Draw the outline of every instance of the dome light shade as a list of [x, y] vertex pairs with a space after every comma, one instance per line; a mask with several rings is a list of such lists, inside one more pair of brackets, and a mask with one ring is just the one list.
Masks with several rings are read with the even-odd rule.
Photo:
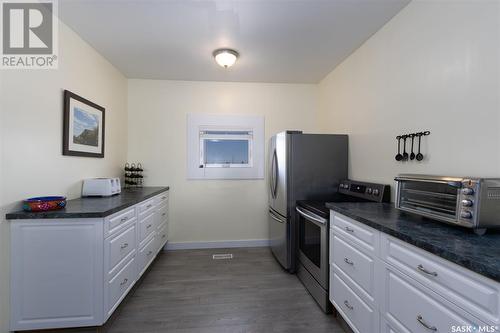
[[228, 68], [234, 65], [239, 55], [237, 51], [230, 49], [218, 49], [213, 52], [213, 55], [215, 59], [215, 60], [221, 67]]

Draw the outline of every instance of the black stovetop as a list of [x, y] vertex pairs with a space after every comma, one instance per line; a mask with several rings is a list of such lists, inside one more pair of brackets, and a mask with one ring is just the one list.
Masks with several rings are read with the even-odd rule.
[[327, 218], [329, 217], [329, 208], [325, 207], [327, 202], [367, 202], [368, 200], [338, 193], [336, 193], [323, 200], [301, 200], [297, 201], [297, 205], [306, 209], [322, 217]]

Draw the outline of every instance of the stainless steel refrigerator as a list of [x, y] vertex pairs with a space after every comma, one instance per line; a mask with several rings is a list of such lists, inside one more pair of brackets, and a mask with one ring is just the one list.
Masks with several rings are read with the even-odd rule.
[[269, 144], [268, 171], [269, 189], [269, 206], [268, 211], [270, 246], [273, 254], [280, 264], [288, 271], [294, 272], [296, 268], [296, 249], [297, 233], [295, 207], [297, 200], [324, 200], [337, 191], [340, 180], [347, 179], [348, 167], [348, 135], [320, 134], [307, 134], [297, 131], [285, 131], [277, 134], [270, 139]]

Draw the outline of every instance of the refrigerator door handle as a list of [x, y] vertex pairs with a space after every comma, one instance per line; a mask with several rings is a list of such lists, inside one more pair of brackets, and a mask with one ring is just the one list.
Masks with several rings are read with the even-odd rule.
[[283, 220], [278, 217], [270, 210], [269, 209], [269, 214], [273, 220], [274, 220], [280, 223], [284, 223], [287, 222]]
[[273, 166], [274, 171], [273, 180], [274, 184], [273, 197], [276, 198], [278, 186], [278, 176], [279, 178], [278, 171], [278, 167], [277, 154], [275, 149], [273, 156], [273, 162], [274, 168]]
[[277, 181], [275, 163], [277, 162], [275, 162], [277, 158], [276, 150], [274, 150], [271, 161], [270, 176], [270, 189], [272, 198], [275, 199], [276, 197], [276, 187]]

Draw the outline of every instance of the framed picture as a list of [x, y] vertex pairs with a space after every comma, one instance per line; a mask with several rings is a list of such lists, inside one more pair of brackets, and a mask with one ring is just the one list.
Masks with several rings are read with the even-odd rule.
[[63, 155], [104, 158], [105, 120], [105, 109], [94, 103], [67, 90], [64, 90], [64, 110], [63, 141]]

